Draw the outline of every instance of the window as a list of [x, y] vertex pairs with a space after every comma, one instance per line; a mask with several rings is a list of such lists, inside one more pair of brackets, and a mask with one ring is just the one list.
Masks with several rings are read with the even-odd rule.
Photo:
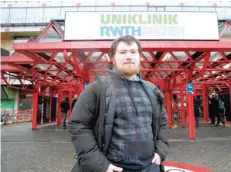
[[79, 7], [79, 11], [95, 11], [95, 7]]
[[165, 11], [165, 7], [157, 7], [157, 11]]
[[44, 8], [44, 22], [50, 22], [51, 19], [56, 19], [54, 20], [61, 19], [61, 8]]
[[148, 7], [144, 6], [141, 7], [137, 6], [132, 6], [131, 9], [131, 11], [148, 11]]
[[10, 8], [11, 20], [10, 22], [13, 23], [25, 23], [26, 21], [26, 13], [27, 9], [25, 8], [12, 8], [11, 10]]
[[182, 7], [166, 7], [168, 6], [165, 7], [166, 11], [182, 11]]
[[8, 8], [6, 9], [4, 8], [0, 10], [1, 22], [2, 23], [9, 23], [9, 15], [10, 17], [9, 13], [10, 15], [9, 10]]
[[114, 12], [115, 11], [124, 11], [126, 12], [130, 11], [130, 7], [126, 6], [122, 7], [122, 6], [118, 7], [114, 7], [112, 8]]
[[199, 7], [199, 11], [204, 12], [215, 12], [215, 8], [213, 7]]
[[32, 109], [32, 94], [21, 92], [19, 95], [19, 110]]
[[149, 10], [147, 11], [157, 11], [157, 7], [151, 6], [146, 8]]
[[19, 110], [32, 109], [32, 101], [19, 101]]
[[183, 11], [187, 11], [191, 12], [192, 11], [197, 11], [195, 12], [199, 11], [199, 8], [197, 7], [182, 7]]
[[27, 15], [26, 22], [29, 23], [43, 23], [43, 8], [28, 8], [27, 11]]
[[32, 100], [32, 94], [20, 94], [19, 97], [20, 100], [28, 100], [26, 99], [31, 100]]
[[78, 11], [78, 7], [62, 7], [61, 10], [61, 15], [60, 19], [65, 19], [65, 15], [67, 11]]
[[112, 7], [96, 7], [96, 11], [112, 11]]

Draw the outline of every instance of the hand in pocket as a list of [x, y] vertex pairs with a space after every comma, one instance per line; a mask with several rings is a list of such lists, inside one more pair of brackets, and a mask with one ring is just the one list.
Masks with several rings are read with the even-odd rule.
[[111, 164], [110, 164], [106, 172], [122, 172], [123, 170], [123, 168], [118, 167]]
[[161, 159], [159, 155], [160, 154], [155, 153], [155, 155], [152, 161], [152, 163], [154, 163], [158, 165], [160, 165], [161, 161]]

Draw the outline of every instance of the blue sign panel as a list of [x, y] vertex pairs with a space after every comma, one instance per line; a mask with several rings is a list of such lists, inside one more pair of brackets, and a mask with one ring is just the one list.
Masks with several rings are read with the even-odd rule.
[[187, 94], [193, 94], [194, 93], [194, 89], [193, 84], [192, 82], [188, 82], [187, 85], [187, 86], [186, 90]]

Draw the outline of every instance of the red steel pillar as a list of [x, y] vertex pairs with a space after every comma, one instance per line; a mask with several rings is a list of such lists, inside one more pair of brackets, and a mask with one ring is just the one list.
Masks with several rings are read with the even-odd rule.
[[195, 122], [194, 111], [194, 107], [193, 94], [187, 94], [187, 99], [188, 105], [187, 103], [188, 115], [188, 129], [189, 139], [192, 140], [190, 139], [195, 139]]
[[165, 95], [166, 99], [166, 100], [167, 109], [166, 107], [168, 119], [168, 126], [171, 128], [173, 126], [173, 122], [172, 117], [173, 116], [172, 113], [172, 95], [170, 90], [169, 90], [165, 93], [166, 97]]
[[49, 124], [51, 122], [51, 118], [52, 108], [52, 100], [53, 94], [50, 94], [49, 99], [50, 103], [49, 110]]
[[203, 101], [203, 120], [207, 122], [209, 121], [209, 111], [208, 107], [209, 109], [208, 104], [208, 90], [206, 86], [203, 91], [203, 99], [202, 97]]
[[187, 108], [188, 112], [187, 110], [188, 116], [188, 136], [190, 140], [193, 139], [195, 139], [195, 124], [194, 107], [194, 99], [193, 95], [195, 90], [194, 91], [192, 80], [192, 72], [193, 70], [191, 69], [195, 67], [192, 67], [188, 69], [187, 74], [187, 84], [186, 82], [187, 86], [186, 85], [187, 93]]
[[62, 117], [60, 105], [62, 101], [63, 97], [62, 92], [59, 92], [58, 97], [58, 107], [57, 120], [57, 124], [61, 124], [62, 120]]
[[38, 104], [38, 88], [36, 84], [35, 88], [35, 92], [33, 94], [33, 98], [32, 103], [33, 109], [32, 124], [32, 130], [36, 130], [37, 124], [37, 118]]
[[184, 93], [182, 89], [180, 92], [181, 106], [181, 127], [183, 127], [184, 128], [186, 124], [185, 113], [185, 108], [184, 103], [185, 105], [184, 98]]

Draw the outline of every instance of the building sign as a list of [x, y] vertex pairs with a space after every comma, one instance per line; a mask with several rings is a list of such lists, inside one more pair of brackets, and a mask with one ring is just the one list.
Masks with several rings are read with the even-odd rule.
[[65, 31], [64, 40], [109, 40], [117, 38], [124, 35], [132, 35], [139, 39], [148, 40], [219, 40], [218, 21], [217, 17], [217, 13], [193, 12], [66, 12], [65, 23]]
[[194, 89], [193, 84], [192, 82], [188, 82], [187, 85], [187, 86], [186, 90], [187, 94], [193, 94], [194, 93]]

